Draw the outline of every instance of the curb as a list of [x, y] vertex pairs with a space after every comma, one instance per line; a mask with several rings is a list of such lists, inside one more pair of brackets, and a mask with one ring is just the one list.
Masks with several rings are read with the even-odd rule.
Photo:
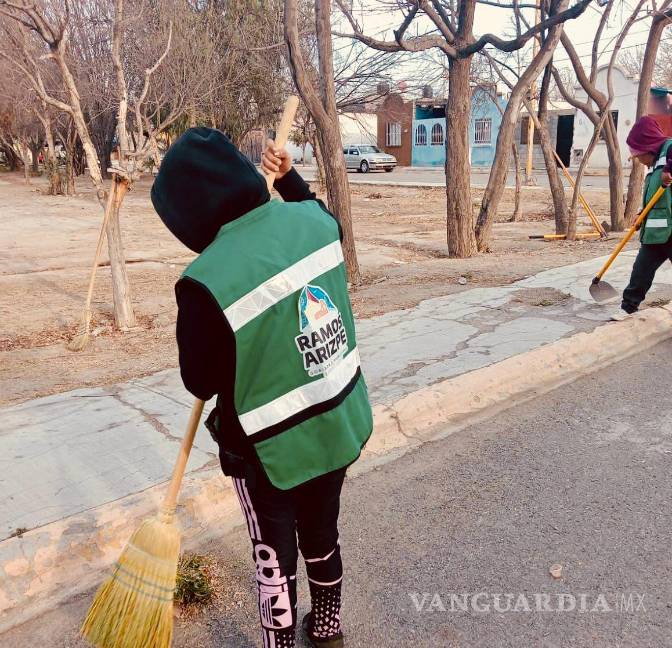
[[[672, 307], [649, 309], [623, 322], [603, 325], [588, 333], [580, 333], [500, 362], [438, 383], [407, 395], [394, 403], [374, 406], [375, 432], [358, 462], [350, 469], [350, 476], [361, 474], [396, 458], [429, 441], [442, 438], [512, 406], [526, 401], [637, 353], [672, 337]], [[30, 531], [22, 535], [0, 542], [0, 633], [57, 606], [74, 595], [89, 590], [101, 580], [107, 568], [117, 557], [139, 521], [156, 511], [163, 495], [163, 485], [158, 486]], [[230, 483], [216, 467], [206, 467], [185, 477], [178, 514], [184, 533], [184, 548], [191, 548], [242, 523], [238, 503]]]

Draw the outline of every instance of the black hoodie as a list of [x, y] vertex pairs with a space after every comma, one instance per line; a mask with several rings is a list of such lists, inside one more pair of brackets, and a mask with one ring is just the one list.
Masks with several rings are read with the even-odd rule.
[[181, 242], [194, 251], [200, 253], [212, 242], [221, 227], [268, 201], [270, 197], [265, 179], [254, 166], [231, 142], [221, 131], [205, 127], [190, 128], [170, 147], [161, 164], [160, 171], [151, 190], [151, 197], [154, 207], [166, 226]]
[[[190, 129], [173, 144], [165, 156], [151, 191], [151, 199], [157, 212], [170, 231], [189, 248], [200, 253], [211, 243], [223, 225], [240, 217], [270, 199], [265, 179], [245, 156], [241, 154], [225, 135], [213, 129], [200, 127]], [[250, 450], [235, 413], [233, 394], [235, 381], [235, 337], [216, 302], [202, 285], [183, 279], [175, 285], [178, 310], [176, 331], [182, 380], [187, 390], [200, 399], [208, 400], [217, 394], [222, 429], [227, 433], [219, 438], [220, 450], [251, 458]], [[297, 172], [293, 168], [273, 185], [287, 203], [317, 198]]]

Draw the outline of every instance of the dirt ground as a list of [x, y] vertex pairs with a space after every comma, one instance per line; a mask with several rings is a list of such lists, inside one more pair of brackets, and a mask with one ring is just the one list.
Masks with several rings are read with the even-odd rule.
[[[46, 182], [38, 178], [28, 187], [19, 174], [1, 173], [0, 186], [0, 404], [12, 403], [60, 391], [126, 380], [176, 366], [174, 283], [193, 255], [170, 235], [153, 211], [149, 198], [150, 178], [139, 183], [123, 203], [122, 226], [134, 305], [140, 326], [123, 334], [113, 326], [109, 265], [100, 267], [94, 298], [94, 335], [87, 349], [78, 353], [67, 351], [65, 343], [77, 329], [102, 213], [86, 180], [80, 180], [77, 197], [55, 197], [44, 195]], [[513, 191], [507, 190], [494, 231], [492, 251], [469, 259], [447, 259], [445, 239], [445, 194], [443, 190], [396, 187], [354, 186], [352, 191], [355, 235], [364, 282], [351, 293], [357, 317], [366, 318], [395, 309], [411, 308], [424, 299], [476, 287], [507, 284], [547, 268], [568, 264], [607, 253], [615, 242], [546, 242], [527, 238], [532, 234], [544, 234], [553, 231], [551, 196], [545, 188], [524, 188], [522, 222], [507, 223], [513, 208]], [[585, 194], [601, 221], [608, 220], [606, 192], [596, 191]], [[474, 205], [480, 201], [482, 190], [473, 190]]]

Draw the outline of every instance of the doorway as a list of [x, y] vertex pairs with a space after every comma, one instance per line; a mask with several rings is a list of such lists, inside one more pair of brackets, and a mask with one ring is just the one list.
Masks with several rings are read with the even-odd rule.
[[574, 114], [568, 115], [559, 115], [558, 119], [556, 137], [556, 152], [564, 165], [569, 167], [571, 159], [571, 151], [573, 142], [574, 120]]

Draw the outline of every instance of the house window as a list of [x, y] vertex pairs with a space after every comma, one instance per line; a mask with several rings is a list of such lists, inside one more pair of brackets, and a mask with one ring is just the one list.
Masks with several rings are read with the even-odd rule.
[[[614, 110], [612, 111], [611, 112], [611, 116], [614, 123], [614, 126], [617, 133], [618, 127], [618, 116], [619, 112], [618, 110]], [[600, 139], [601, 141], [605, 140], [604, 129], [602, 129], [600, 135]]]
[[444, 141], [443, 127], [440, 123], [436, 123], [432, 128], [431, 133], [431, 145], [443, 145]]
[[388, 122], [386, 125], [386, 146], [391, 147], [397, 147], [401, 146], [401, 123], [397, 122]]
[[492, 140], [492, 119], [490, 118], [474, 119], [474, 144], [490, 144]]
[[427, 131], [425, 126], [421, 124], [417, 127], [415, 137], [415, 146], [427, 146]]

